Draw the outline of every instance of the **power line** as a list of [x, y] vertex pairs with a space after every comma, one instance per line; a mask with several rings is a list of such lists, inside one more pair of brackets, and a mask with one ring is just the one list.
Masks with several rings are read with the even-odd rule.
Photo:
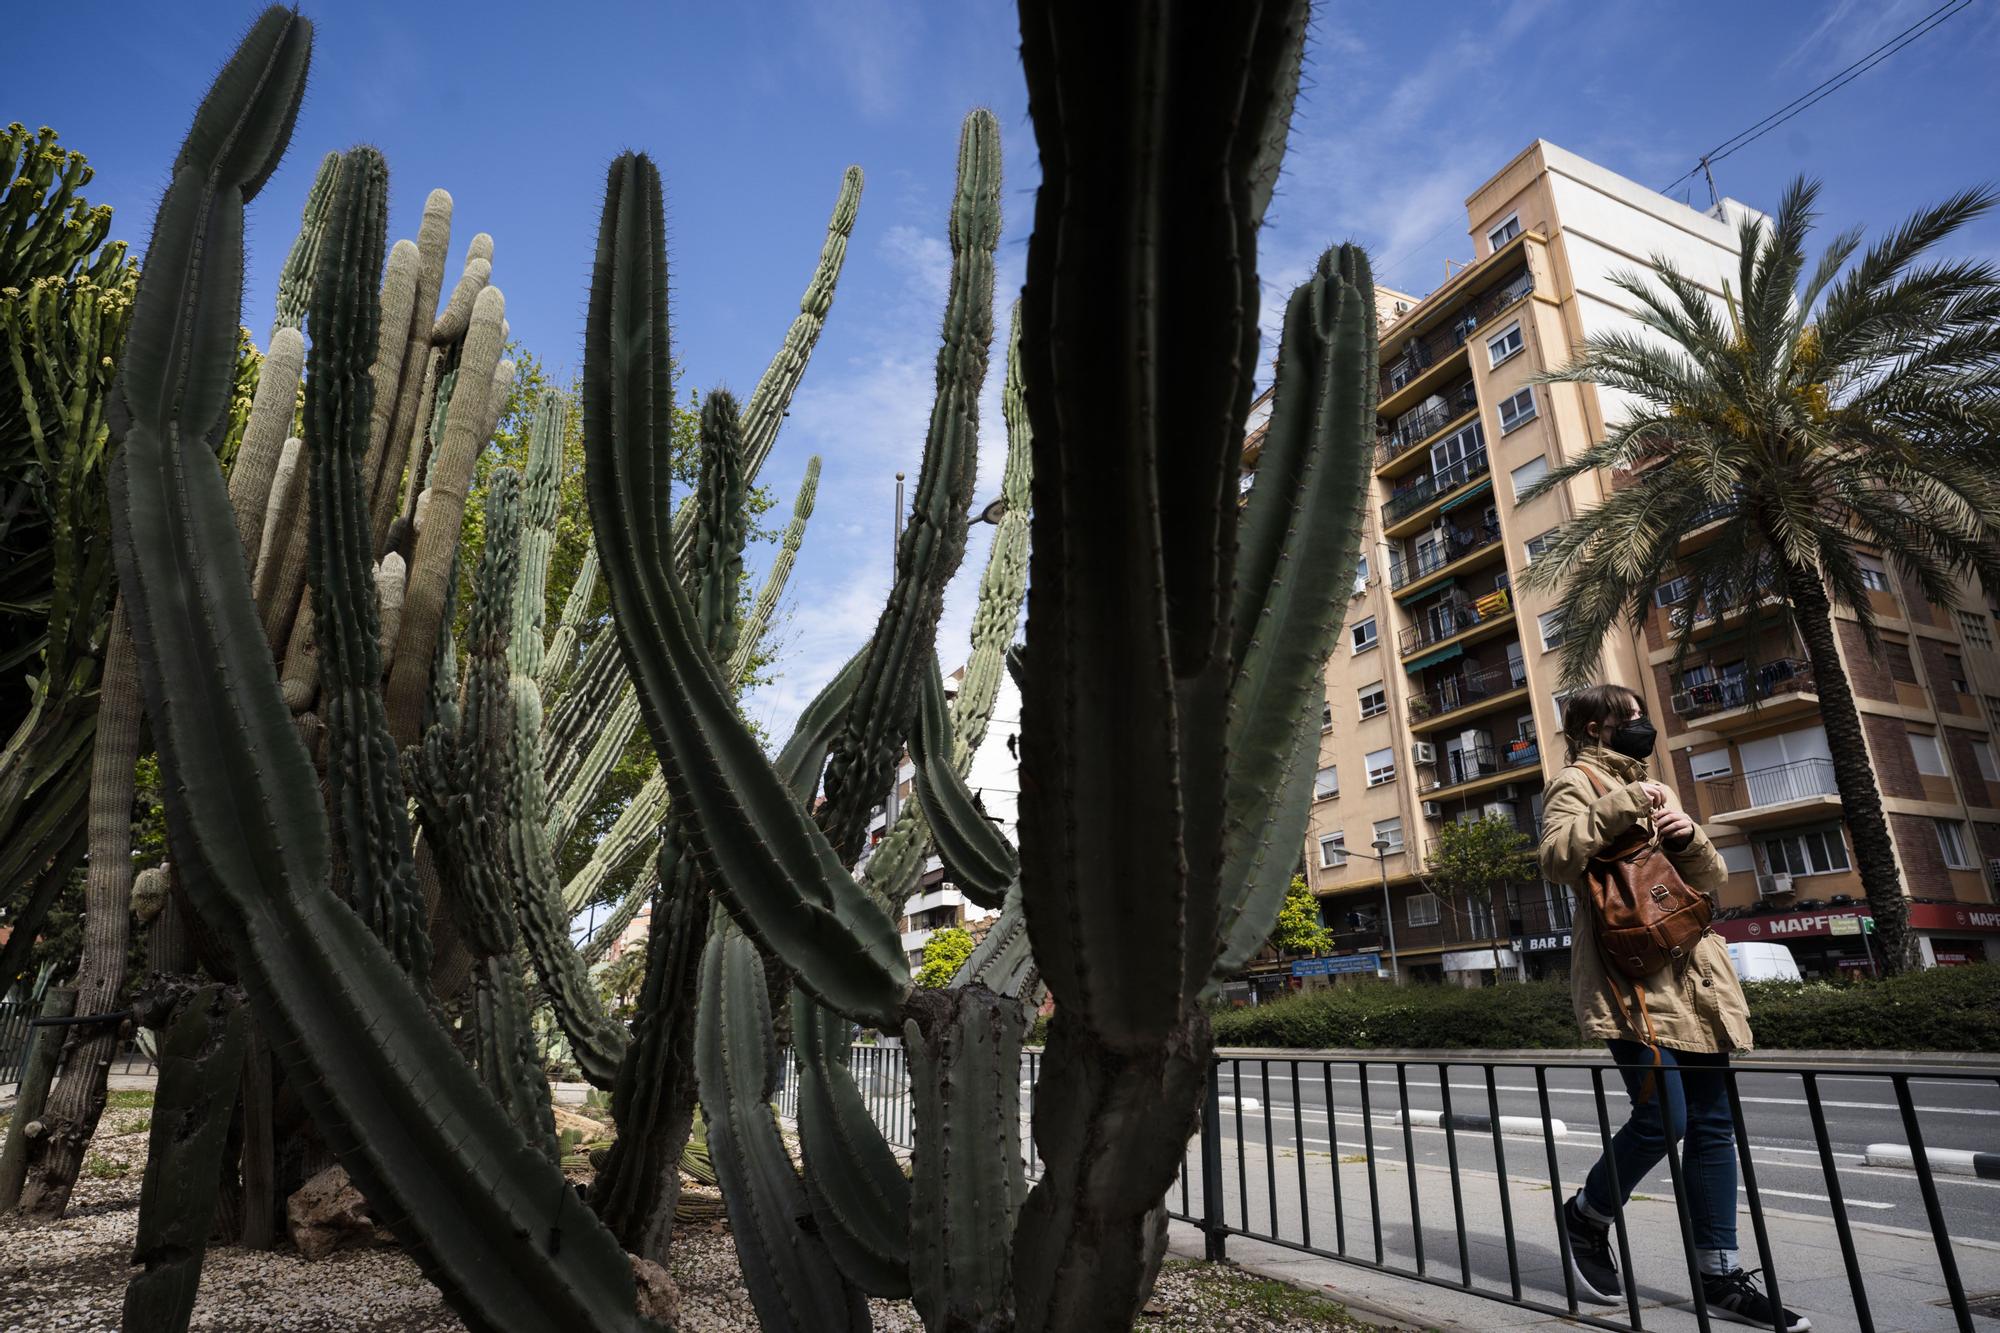
[[1766, 117], [1720, 143], [1699, 158], [1694, 166], [1660, 189], [1663, 194], [1763, 136], [1827, 97], [1970, 6], [1973, 0], [1947, 0], [1947, 2]]

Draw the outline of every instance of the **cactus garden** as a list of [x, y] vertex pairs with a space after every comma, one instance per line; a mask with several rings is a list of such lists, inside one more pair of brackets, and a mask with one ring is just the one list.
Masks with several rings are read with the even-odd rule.
[[[1305, 3], [1068, 5], [1021, 0], [1020, 61], [1040, 182], [1030, 201], [1003, 180], [1002, 123], [984, 108], [963, 115], [944, 214], [932, 401], [881, 607], [846, 629], [845, 662], [780, 735], [752, 724], [744, 688], [783, 660], [787, 581], [813, 559], [834, 455], [782, 476], [767, 468], [828, 320], [864, 206], [861, 168], [825, 182], [831, 209], [819, 254], [776, 255], [804, 292], [748, 391], [678, 385], [676, 273], [704, 263], [698, 231], [668, 232], [680, 181], [644, 145], [576, 144], [605, 161], [597, 225], [561, 256], [509, 250], [505, 216], [468, 218], [444, 189], [428, 193], [414, 238], [391, 233], [390, 195], [423, 190], [374, 147], [294, 140], [312, 85], [359, 76], [314, 51], [339, 9], [257, 16], [198, 101], [135, 262], [88, 203], [84, 159], [15, 125], [0, 233], [0, 448], [24, 516], [3, 529], [10, 674], [31, 676], [0, 762], [0, 986], [33, 989], [39, 1023], [0, 1157], [0, 1232], [21, 1247], [115, 1183], [138, 1200], [121, 1326], [184, 1330], [218, 1274], [297, 1240], [298, 1199], [336, 1196], [430, 1302], [421, 1318], [486, 1331], [704, 1328], [690, 1259], [726, 1235], [741, 1326], [796, 1333], [893, 1327], [1031, 1333], [1161, 1326], [1168, 1197], [1206, 1104], [1213, 988], [1265, 942], [1294, 873], [1316, 765], [1322, 676], [1354, 580], [1360, 489], [1373, 445], [1377, 320], [1368, 257], [1336, 245], [1288, 292], [1259, 280], [1258, 237], [1283, 161], [1308, 31]], [[931, 858], [996, 920], [942, 985], [917, 985], [897, 925]], [[507, 273], [536, 264], [576, 274], [582, 360], [573, 387], [543, 376], [519, 347], [575, 336], [509, 324]], [[1006, 456], [968, 639], [944, 631], [947, 589], [966, 563], [989, 381]], [[1020, 694], [1018, 832], [1004, 837], [966, 777], [1004, 684]], [[850, 1054], [856, 1030], [901, 1043], [909, 1065], [907, 1147], [884, 1136]], [[1275, 398], [1254, 488], [1238, 487], [1246, 416], [1272, 365], [1259, 320], [1276, 299]], [[146, 1115], [106, 1102], [113, 1051], [138, 1036], [158, 1073]], [[275, 311], [245, 308], [245, 235], [286, 247]], [[295, 234], [261, 194], [287, 156], [319, 164]], [[1000, 290], [1002, 206], [1033, 211], [1019, 292]], [[227, 1327], [281, 1327], [283, 1288], [243, 1280]], [[83, 884], [73, 956], [37, 958], [70, 882]], [[1036, 1012], [1052, 1013], [1032, 1097], [1018, 1074]]]

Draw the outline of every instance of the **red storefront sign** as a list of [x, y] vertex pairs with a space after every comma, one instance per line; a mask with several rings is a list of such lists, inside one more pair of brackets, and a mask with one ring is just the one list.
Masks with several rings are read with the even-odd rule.
[[2000, 907], [1988, 904], [1912, 903], [1909, 908], [1909, 924], [1913, 929], [1945, 931], [1955, 933], [2000, 934]]
[[[1793, 939], [1831, 936], [1835, 919], [1872, 916], [1866, 908], [1852, 907], [1812, 913], [1782, 913], [1764, 916], [1739, 917], [1716, 922], [1714, 929], [1723, 939], [1740, 942], [1758, 940], [1782, 942]], [[1909, 905], [1909, 925], [1913, 930], [1949, 932], [1953, 934], [2000, 934], [2000, 906], [1976, 904], [1913, 903]]]

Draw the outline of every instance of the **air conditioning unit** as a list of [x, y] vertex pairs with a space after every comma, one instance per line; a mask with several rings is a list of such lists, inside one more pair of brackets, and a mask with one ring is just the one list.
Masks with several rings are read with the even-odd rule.
[[1497, 788], [1494, 794], [1498, 801], [1511, 802], [1518, 800], [1520, 796], [1518, 785], [1509, 783]]
[[1432, 820], [1439, 820], [1443, 818], [1443, 812], [1441, 803], [1437, 801], [1423, 801], [1422, 806], [1423, 817]]
[[1419, 740], [1412, 743], [1412, 752], [1413, 762], [1418, 765], [1434, 765], [1437, 760], [1436, 748], [1433, 742]]
[[1779, 896], [1793, 893], [1793, 876], [1789, 874], [1771, 874], [1762, 886], [1765, 896]]

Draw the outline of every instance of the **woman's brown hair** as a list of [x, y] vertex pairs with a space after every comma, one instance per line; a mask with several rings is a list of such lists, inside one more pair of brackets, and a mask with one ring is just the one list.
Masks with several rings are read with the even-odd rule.
[[[1625, 686], [1605, 683], [1579, 689], [1566, 698], [1563, 713], [1563, 729], [1567, 750], [1566, 762], [1574, 763], [1581, 751], [1593, 743], [1602, 743], [1608, 739], [1606, 723], [1623, 722], [1635, 705], [1644, 713], [1643, 701], [1636, 692]], [[1599, 724], [1599, 733], [1595, 742], [1587, 730], [1593, 724]]]

